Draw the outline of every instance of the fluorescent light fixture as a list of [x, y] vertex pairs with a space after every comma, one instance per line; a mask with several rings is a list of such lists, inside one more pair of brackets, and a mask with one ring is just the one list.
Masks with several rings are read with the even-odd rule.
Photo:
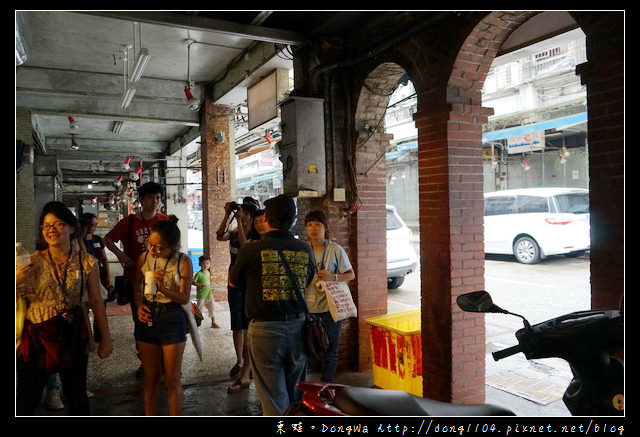
[[149, 60], [150, 56], [149, 50], [143, 47], [139, 52], [134, 66], [130, 78], [130, 83], [134, 83], [138, 81], [141, 77], [144, 70]]
[[127, 108], [131, 102], [136, 91], [136, 89], [130, 86], [129, 86], [123, 95], [120, 106], [122, 107], [120, 108]]
[[115, 134], [119, 134], [122, 128], [123, 124], [123, 122], [121, 121], [114, 121], [112, 128], [112, 132]]

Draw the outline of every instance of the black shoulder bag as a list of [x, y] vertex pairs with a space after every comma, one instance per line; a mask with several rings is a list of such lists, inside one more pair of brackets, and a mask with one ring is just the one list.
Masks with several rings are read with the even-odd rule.
[[308, 312], [308, 308], [300, 290], [298, 282], [292, 272], [286, 258], [280, 249], [277, 250], [284, 265], [292, 285], [295, 289], [298, 301], [305, 312], [306, 320], [303, 332], [305, 347], [307, 354], [319, 360], [323, 354], [329, 349], [329, 340], [323, 324], [321, 318], [315, 314]]

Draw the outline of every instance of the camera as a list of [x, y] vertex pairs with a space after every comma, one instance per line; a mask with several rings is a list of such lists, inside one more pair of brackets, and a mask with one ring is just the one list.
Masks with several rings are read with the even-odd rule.
[[231, 201], [229, 204], [229, 210], [232, 211], [236, 211], [240, 209], [240, 205], [236, 202], [235, 201]]

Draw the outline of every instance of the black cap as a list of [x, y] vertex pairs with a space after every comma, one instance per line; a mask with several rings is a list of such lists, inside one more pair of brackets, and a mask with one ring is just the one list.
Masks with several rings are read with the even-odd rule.
[[267, 199], [264, 203], [267, 214], [267, 216], [282, 224], [292, 224], [295, 219], [297, 212], [296, 206], [294, 201], [291, 197], [284, 195], [279, 195], [269, 199]]

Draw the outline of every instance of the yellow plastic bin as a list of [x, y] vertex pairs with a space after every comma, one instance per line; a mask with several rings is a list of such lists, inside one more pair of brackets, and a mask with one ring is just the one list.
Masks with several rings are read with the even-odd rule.
[[372, 317], [365, 320], [369, 325], [373, 362], [373, 379], [376, 386], [385, 389], [392, 389], [405, 391], [415, 395], [422, 396], [422, 357], [421, 334], [421, 311], [417, 309], [408, 311]]

